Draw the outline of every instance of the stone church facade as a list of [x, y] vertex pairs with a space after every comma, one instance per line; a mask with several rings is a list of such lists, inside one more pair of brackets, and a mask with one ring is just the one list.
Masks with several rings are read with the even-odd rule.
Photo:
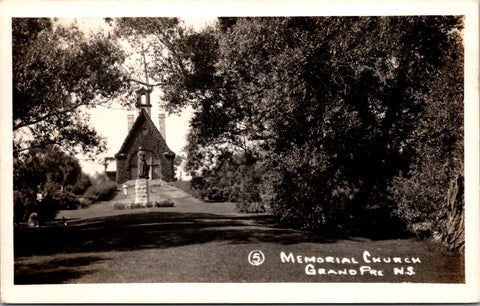
[[[170, 150], [165, 140], [165, 114], [159, 114], [159, 125], [163, 133], [157, 129], [150, 116], [150, 90], [142, 89], [137, 92], [137, 107], [139, 111], [137, 118], [133, 121], [133, 115], [129, 115], [128, 119], [129, 129], [128, 133], [119, 151], [115, 156], [116, 164], [116, 183], [120, 184], [128, 180], [134, 180], [138, 178], [138, 152], [140, 149], [145, 152], [146, 160], [149, 167], [149, 179], [161, 179], [168, 182], [174, 180], [174, 163], [175, 153]], [[146, 103], [142, 102], [142, 96], [146, 97]]]

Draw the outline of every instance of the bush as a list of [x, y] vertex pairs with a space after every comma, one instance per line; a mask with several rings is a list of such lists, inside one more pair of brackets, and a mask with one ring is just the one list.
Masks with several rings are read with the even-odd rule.
[[37, 213], [39, 223], [55, 219], [56, 216], [59, 210], [72, 209], [76, 209], [80, 206], [80, 202], [74, 194], [69, 192], [53, 191], [55, 192], [47, 192], [41, 202], [25, 193], [18, 191], [14, 191], [14, 209], [15, 223], [26, 221], [31, 213]]
[[81, 177], [80, 177], [72, 188], [72, 192], [77, 195], [81, 195], [85, 193], [88, 188], [92, 185], [90, 178], [87, 174], [82, 173]]
[[55, 202], [55, 206], [62, 210], [69, 209], [76, 209], [80, 206], [80, 202], [75, 194], [68, 192], [56, 192], [51, 195], [51, 202]]
[[[140, 204], [131, 203], [119, 202], [115, 202], [112, 207], [116, 210], [136, 209], [145, 208], [145, 206], [144, 206]], [[146, 207], [154, 207], [152, 203], [148, 203]]]
[[174, 203], [170, 198], [166, 200], [150, 202], [145, 206], [141, 204], [118, 202], [113, 203], [112, 207], [117, 210], [134, 209], [146, 208], [161, 207], [173, 207]]
[[34, 212], [38, 214], [38, 219], [40, 225], [44, 221], [54, 220], [57, 214], [60, 209], [60, 203], [59, 199], [47, 194], [42, 201], [36, 201], [33, 205], [29, 205], [27, 209], [29, 215]]
[[203, 189], [200, 194], [202, 199], [203, 199], [207, 202], [224, 202], [228, 200], [228, 188], [220, 188], [216, 186], [210, 186]]
[[[430, 165], [429, 169], [421, 171], [412, 167], [413, 171], [410, 172], [408, 177], [399, 177], [394, 180], [393, 188], [391, 187], [392, 196], [397, 203], [397, 207], [394, 212], [398, 217], [405, 221], [408, 230], [420, 238], [429, 238], [438, 235], [446, 247], [452, 250], [464, 250], [465, 237], [464, 236], [464, 205], [463, 176], [460, 174], [455, 174], [453, 171], [449, 172], [447, 167], [435, 167], [435, 165]], [[421, 194], [418, 190], [422, 190]]]
[[[277, 158], [272, 158], [269, 165], [269, 171], [266, 172], [262, 181], [261, 192], [262, 201], [269, 207], [273, 215], [277, 217], [281, 223], [300, 228], [316, 230], [321, 229], [335, 230], [340, 226], [345, 226], [342, 221], [346, 205], [350, 196], [350, 191], [339, 171], [335, 172], [329, 163], [328, 157], [321, 158], [312, 153], [308, 148], [300, 149], [292, 147], [290, 151], [285, 153]], [[330, 181], [321, 178], [328, 177]]]
[[80, 207], [81, 209], [90, 207], [93, 203], [92, 200], [87, 198], [81, 197], [80, 199], [79, 197]]
[[113, 197], [115, 190], [116, 192], [117, 187], [116, 183], [112, 182], [108, 181], [110, 182], [105, 182], [93, 185], [88, 188], [84, 195], [84, 197], [87, 201], [91, 201], [91, 203], [94, 203], [98, 201], [104, 201], [109, 200]]
[[193, 176], [191, 183], [191, 187], [199, 191], [199, 197], [207, 202], [227, 202], [258, 203], [256, 205], [261, 202], [259, 189], [261, 181], [261, 176], [264, 170], [261, 163], [247, 163], [239, 165], [234, 161], [235, 157], [227, 157], [223, 158], [222, 163], [212, 170], [207, 170], [203, 172], [201, 176]]
[[[27, 221], [29, 215], [33, 213], [37, 213], [39, 222], [55, 218], [56, 214], [59, 209], [75, 209], [80, 205], [74, 193], [80, 194], [84, 192], [89, 182], [88, 178], [84, 173], [82, 176], [80, 166], [77, 160], [69, 154], [65, 153], [58, 146], [48, 146], [44, 148], [28, 150], [28, 153], [23, 154], [14, 158], [13, 168], [14, 198], [14, 219], [15, 223]], [[37, 193], [44, 195], [42, 201], [37, 201]]]
[[34, 206], [35, 200], [32, 192], [28, 193], [26, 192], [22, 192], [18, 190], [14, 190], [13, 197], [14, 195], [14, 222], [17, 223], [23, 222], [27, 220], [30, 213], [34, 212]]
[[155, 201], [155, 207], [172, 207], [174, 206], [174, 202], [170, 199], [166, 199], [168, 200], [163, 200], [159, 202], [157, 201]]
[[260, 202], [251, 202], [253, 203], [247, 202], [237, 202], [236, 205], [237, 210], [242, 213], [263, 213], [267, 211], [267, 210], [264, 204]]

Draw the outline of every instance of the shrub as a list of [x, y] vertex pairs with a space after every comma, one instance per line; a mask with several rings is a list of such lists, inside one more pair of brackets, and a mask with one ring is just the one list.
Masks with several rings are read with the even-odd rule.
[[81, 207], [82, 209], [90, 207], [93, 203], [92, 200], [84, 197], [80, 197], [82, 198], [79, 198], [80, 205], [80, 209]]
[[[393, 187], [391, 187], [392, 197], [396, 200], [397, 206], [394, 213], [405, 222], [409, 231], [421, 238], [426, 238], [439, 235], [442, 241], [449, 249], [456, 250], [463, 250], [465, 241], [464, 232], [464, 220], [463, 175], [457, 174], [445, 167], [436, 167], [431, 164], [428, 170], [420, 171], [412, 166], [413, 171], [410, 172], [408, 177], [399, 177], [395, 179]], [[422, 190], [421, 194], [418, 190]]]
[[113, 203], [112, 207], [117, 210], [134, 209], [146, 208], [161, 207], [173, 207], [174, 203], [170, 198], [166, 200], [150, 202], [145, 206], [141, 204], [118, 202]]
[[257, 203], [256, 205], [261, 202], [259, 187], [261, 182], [261, 177], [264, 170], [263, 166], [260, 162], [247, 163], [239, 165], [236, 164], [235, 158], [242, 159], [239, 157], [227, 157], [222, 158], [222, 163], [212, 170], [207, 170], [203, 172], [201, 176], [193, 176], [191, 183], [192, 188], [198, 190], [200, 198], [208, 202], [224, 202], [228, 201], [232, 202]]
[[56, 196], [47, 194], [41, 202], [36, 202], [32, 208], [32, 212], [37, 212], [38, 216], [38, 218], [40, 225], [43, 221], [54, 220], [60, 208], [60, 203], [59, 198], [62, 196]]
[[84, 197], [88, 202], [88, 200], [94, 203], [98, 201], [103, 201], [110, 200], [114, 194], [115, 190], [116, 192], [117, 187], [116, 183], [112, 182], [104, 182], [97, 184], [93, 185], [88, 188], [84, 195]]
[[[313, 150], [292, 147], [290, 151], [270, 160], [269, 169], [265, 174], [261, 186], [261, 199], [271, 210], [272, 214], [278, 218], [282, 223], [305, 229], [325, 229], [336, 230], [339, 225], [343, 226], [341, 219], [345, 204], [350, 197], [349, 191], [341, 174], [330, 167], [328, 156], [321, 158], [315, 155]], [[330, 181], [321, 178], [329, 177]], [[329, 204], [335, 202], [335, 206]]]
[[203, 199], [207, 202], [224, 202], [228, 200], [228, 188], [220, 188], [216, 186], [210, 186], [203, 189], [200, 194], [202, 199]]
[[127, 207], [127, 203], [118, 202], [114, 202], [116, 203], [113, 203], [113, 209], [120, 210], [126, 209]]
[[155, 207], [172, 207], [174, 206], [174, 202], [170, 199], [166, 199], [168, 200], [163, 200], [159, 202], [157, 201], [155, 201]]
[[259, 202], [237, 202], [236, 205], [237, 210], [242, 213], [263, 213], [267, 211], [265, 206], [263, 203]]
[[92, 185], [90, 178], [87, 174], [82, 173], [82, 174], [75, 184], [72, 188], [72, 192], [75, 194], [80, 195], [84, 194], [88, 188]]
[[[140, 204], [136, 204], [133, 202], [129, 203], [123, 202], [115, 202], [112, 207], [117, 210], [134, 209], [144, 208], [146, 206], [144, 206]], [[153, 206], [150, 202], [148, 206], [147, 204], [147, 207], [153, 207]]]
[[54, 192], [51, 197], [52, 201], [56, 202], [55, 206], [58, 206], [58, 208], [63, 210], [68, 209], [76, 209], [80, 206], [80, 202], [75, 194], [68, 192]]
[[37, 213], [40, 224], [44, 221], [54, 220], [59, 210], [72, 209], [76, 209], [80, 206], [80, 202], [74, 194], [69, 192], [56, 191], [45, 193], [42, 201], [39, 201], [25, 193], [18, 191], [14, 191], [14, 198], [15, 222], [19, 222], [26, 221], [31, 213]]
[[34, 211], [34, 206], [35, 200], [32, 192], [28, 193], [26, 192], [22, 192], [18, 190], [14, 190], [13, 197], [14, 195], [14, 219], [15, 223], [19, 223], [27, 220], [30, 213]]

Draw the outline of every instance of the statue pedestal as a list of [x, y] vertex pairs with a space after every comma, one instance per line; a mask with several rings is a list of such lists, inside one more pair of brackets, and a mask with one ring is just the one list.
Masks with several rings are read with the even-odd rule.
[[148, 179], [137, 179], [135, 183], [135, 205], [139, 204], [146, 207], [149, 201], [149, 192]]

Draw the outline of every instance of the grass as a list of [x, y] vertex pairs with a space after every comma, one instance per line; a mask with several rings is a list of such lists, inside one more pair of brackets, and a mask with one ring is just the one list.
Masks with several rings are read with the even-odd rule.
[[[40, 228], [16, 227], [14, 233], [14, 284], [110, 283], [175, 282], [396, 282], [461, 283], [465, 281], [463, 255], [442, 251], [435, 243], [413, 239], [387, 239], [381, 240], [365, 237], [335, 237], [280, 227], [271, 216], [264, 214], [236, 214], [235, 203], [204, 203], [183, 191], [168, 185], [152, 186], [150, 197], [152, 201], [173, 200], [175, 207], [158, 207], [124, 210], [114, 209], [112, 202], [126, 203], [135, 199], [132, 192], [126, 197], [119, 191], [111, 201], [94, 204], [88, 209], [61, 211], [57, 218], [68, 220], [68, 225], [56, 222]], [[315, 264], [316, 269], [360, 269], [362, 256], [365, 250], [378, 257], [419, 257], [422, 263], [394, 265], [383, 263], [368, 264], [372, 269], [384, 270], [384, 276], [362, 275], [305, 275], [305, 264], [293, 263], [282, 263], [280, 256], [281, 252], [294, 255], [324, 257], [355, 257], [360, 264]], [[261, 250], [265, 255], [265, 262], [257, 267], [248, 263], [248, 255], [253, 250]], [[393, 275], [393, 267], [413, 267], [415, 275]]]
[[192, 187], [190, 181], [175, 181], [173, 184], [173, 186], [185, 192], [198, 199], [200, 199], [200, 191]]
[[[67, 227], [61, 225], [36, 229], [23, 228], [15, 230], [15, 284], [67, 283], [170, 282], [401, 282], [460, 283], [464, 281], [463, 262], [461, 255], [441, 251], [434, 243], [412, 239], [373, 240], [365, 238], [343, 238], [329, 237], [291, 229], [280, 228], [270, 216], [249, 216], [219, 215], [207, 213], [144, 212], [74, 221]], [[419, 257], [422, 262], [414, 265], [415, 275], [394, 276], [393, 270], [394, 265], [382, 263], [369, 265], [374, 269], [386, 271], [384, 277], [371, 276], [305, 275], [305, 264], [281, 263], [280, 252], [309, 256], [355, 257], [360, 261], [365, 250], [382, 257]], [[261, 266], [251, 266], [246, 258], [251, 250], [262, 250], [267, 258]], [[314, 264], [319, 268], [359, 268], [359, 265], [328, 265]]]

